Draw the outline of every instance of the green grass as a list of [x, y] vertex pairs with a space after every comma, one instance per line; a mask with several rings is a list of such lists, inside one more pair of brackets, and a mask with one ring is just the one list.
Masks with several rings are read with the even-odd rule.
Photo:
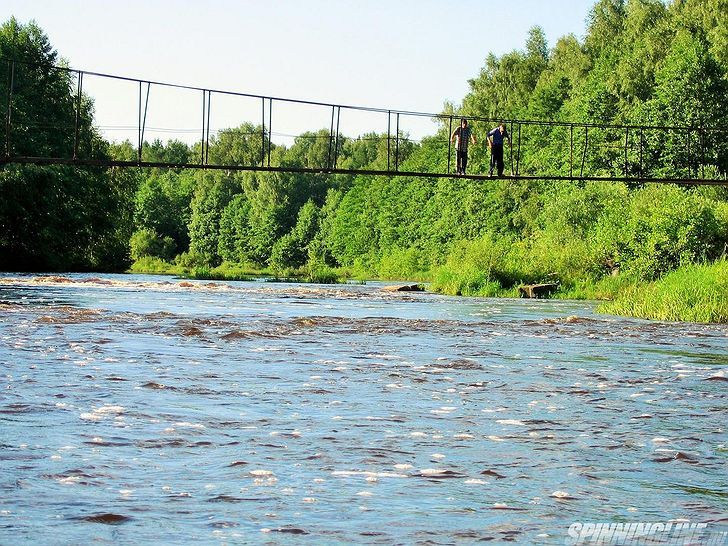
[[273, 272], [268, 269], [257, 269], [251, 266], [225, 262], [219, 266], [212, 268], [201, 265], [181, 265], [167, 262], [159, 258], [146, 256], [131, 264], [130, 272], [152, 274], [166, 274], [185, 278], [207, 280], [248, 281], [264, 278], [271, 280], [328, 284], [342, 282], [343, 277], [340, 271], [326, 266], [309, 267]]
[[[724, 259], [711, 264], [684, 266], [653, 282], [641, 282], [629, 275], [608, 276], [597, 280], [586, 279], [561, 286], [553, 297], [563, 299], [607, 300], [596, 309], [601, 313], [669, 321], [681, 321], [711, 323], [728, 323], [728, 261]], [[445, 265], [431, 272], [421, 272], [415, 280], [432, 279], [429, 289], [442, 294], [485, 297], [518, 297], [517, 286], [504, 288], [498, 281], [491, 278], [488, 272], [471, 265], [456, 267]], [[157, 258], [145, 257], [134, 263], [130, 271], [137, 273], [170, 274], [188, 278], [226, 280], [249, 280], [271, 275], [269, 270], [257, 270], [244, 265], [225, 263], [216, 268], [194, 267], [172, 264]], [[286, 278], [295, 281], [325, 284], [341, 282], [348, 278], [364, 278], [364, 270], [359, 268], [331, 268], [324, 265], [287, 271]], [[402, 280], [398, 275], [369, 275], [367, 279], [378, 277], [382, 280]]]
[[728, 262], [724, 259], [711, 264], [684, 266], [651, 283], [636, 284], [620, 292], [614, 300], [603, 304], [598, 308], [598, 312], [619, 315], [669, 321], [683, 321], [709, 323], [728, 323]]
[[436, 271], [432, 282], [430, 286], [431, 290], [443, 294], [454, 295], [488, 297], [495, 297], [503, 294], [504, 291], [499, 282], [490, 278], [487, 272], [471, 267], [456, 270], [447, 266], [443, 266]]

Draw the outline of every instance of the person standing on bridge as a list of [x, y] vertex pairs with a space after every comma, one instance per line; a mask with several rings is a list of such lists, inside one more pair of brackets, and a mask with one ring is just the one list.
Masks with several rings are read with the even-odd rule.
[[497, 166], [498, 177], [502, 177], [504, 169], [504, 161], [503, 148], [504, 140], [507, 139], [510, 147], [511, 143], [511, 139], [503, 121], [498, 126], [490, 131], [487, 136], [488, 142], [488, 146], [491, 150], [491, 158], [489, 175], [492, 176], [494, 167]]
[[468, 143], [476, 144], [475, 136], [469, 127], [467, 119], [462, 118], [460, 127], [456, 128], [451, 135], [451, 142], [456, 142], [457, 166], [457, 175], [465, 175], [466, 171], [468, 154]]

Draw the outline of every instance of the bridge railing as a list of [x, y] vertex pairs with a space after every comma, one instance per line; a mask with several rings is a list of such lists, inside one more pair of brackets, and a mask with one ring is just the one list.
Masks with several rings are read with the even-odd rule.
[[[455, 168], [455, 151], [449, 135], [459, 124], [460, 116], [336, 104], [202, 88], [0, 59], [0, 112], [4, 113], [4, 150], [2, 163], [56, 163], [109, 166], [155, 166], [247, 170], [429, 176], [438, 177], [451, 176]], [[728, 164], [728, 128], [628, 125], [509, 119], [501, 120], [475, 116], [467, 119], [480, 143], [470, 148], [469, 177], [488, 176], [490, 159], [485, 143], [487, 132], [503, 121], [511, 138], [505, 152], [506, 176], [523, 179], [608, 180], [698, 183], [726, 183]], [[160, 157], [154, 140], [180, 139], [192, 148], [193, 154], [177, 157]], [[109, 159], [104, 138], [129, 141], [126, 157]], [[296, 143], [301, 156], [293, 158], [281, 152]], [[420, 146], [428, 153], [411, 155], [415, 146]]]

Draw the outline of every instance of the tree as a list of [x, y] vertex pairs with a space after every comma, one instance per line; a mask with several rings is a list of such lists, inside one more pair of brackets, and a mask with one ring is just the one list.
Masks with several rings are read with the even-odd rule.
[[[9, 164], [0, 170], [0, 261], [3, 267], [23, 270], [100, 269], [124, 268], [128, 261], [128, 238], [131, 232], [131, 214], [134, 179], [111, 172], [91, 168], [18, 166]], [[76, 116], [79, 120], [77, 148], [79, 158], [108, 158], [108, 147], [100, 138], [92, 123], [94, 105], [84, 96], [78, 113], [73, 79], [70, 72], [53, 67], [59, 60], [47, 37], [35, 23], [22, 24], [12, 18], [0, 27], [0, 54], [6, 61], [0, 62], [0, 109], [6, 113], [11, 106], [10, 146], [5, 152], [9, 155], [24, 155], [57, 158], [71, 158], [74, 149]], [[8, 104], [8, 85], [12, 78], [12, 103]]]
[[221, 262], [221, 257], [219, 253], [220, 221], [224, 210], [233, 197], [240, 192], [240, 187], [235, 180], [224, 174], [217, 172], [213, 173], [204, 171], [199, 177], [198, 184], [191, 205], [191, 216], [189, 225], [190, 245], [190, 253], [203, 264], [209, 266], [218, 266]]

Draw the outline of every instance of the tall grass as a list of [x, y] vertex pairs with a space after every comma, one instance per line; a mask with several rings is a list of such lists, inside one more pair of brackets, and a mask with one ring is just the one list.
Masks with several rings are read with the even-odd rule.
[[651, 283], [633, 285], [619, 293], [614, 301], [604, 303], [598, 308], [598, 312], [620, 315], [670, 321], [676, 321], [728, 323], [728, 261], [722, 259], [712, 264], [684, 266]]

